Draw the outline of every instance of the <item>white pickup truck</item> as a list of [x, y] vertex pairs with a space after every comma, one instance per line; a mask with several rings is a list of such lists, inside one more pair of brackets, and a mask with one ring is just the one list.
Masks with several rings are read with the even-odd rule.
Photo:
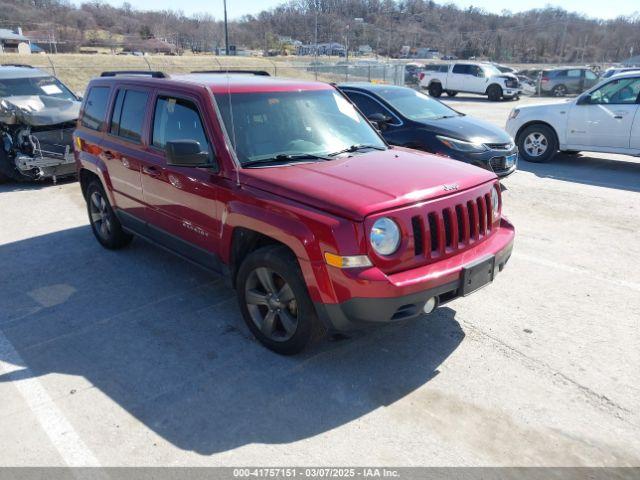
[[448, 96], [454, 96], [460, 92], [487, 95], [490, 101], [498, 101], [502, 99], [518, 99], [522, 91], [522, 87], [516, 75], [502, 72], [490, 63], [456, 62], [451, 64], [428, 64], [420, 75], [420, 87], [427, 90], [432, 97], [440, 97], [444, 91]]

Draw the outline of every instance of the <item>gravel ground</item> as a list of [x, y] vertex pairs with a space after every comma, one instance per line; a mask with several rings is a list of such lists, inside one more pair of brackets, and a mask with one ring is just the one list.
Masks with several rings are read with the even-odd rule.
[[[120, 252], [104, 251], [92, 237], [77, 183], [1, 186], [0, 196], [0, 465], [474, 465], [619, 466], [640, 465], [640, 333], [640, 241], [640, 161], [628, 157], [582, 154], [576, 157], [560, 156], [545, 166], [521, 162], [520, 171], [505, 181], [505, 212], [518, 228], [513, 259], [492, 285], [468, 298], [455, 301], [427, 318], [364, 333], [339, 341], [327, 341], [301, 356], [283, 359], [258, 345], [243, 326], [232, 290], [198, 268], [141, 241]], [[445, 100], [462, 111], [503, 125], [513, 102], [494, 104], [472, 96]]]

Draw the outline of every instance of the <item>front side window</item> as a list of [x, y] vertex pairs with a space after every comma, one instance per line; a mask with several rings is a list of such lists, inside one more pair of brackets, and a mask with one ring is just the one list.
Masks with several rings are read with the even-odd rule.
[[145, 91], [129, 90], [121, 89], [118, 94], [114, 108], [110, 129], [110, 133], [135, 142], [141, 142], [142, 131], [149, 93]]
[[273, 159], [280, 155], [311, 155], [322, 156], [338, 152], [356, 145], [367, 145], [373, 148], [386, 149], [386, 146], [376, 132], [348, 100], [333, 89], [324, 90], [216, 94], [216, 99], [225, 127], [241, 163]]
[[154, 117], [152, 139], [153, 146], [164, 149], [167, 142], [171, 141], [186, 140], [195, 140], [200, 144], [201, 152], [210, 152], [210, 148], [197, 106], [192, 101], [168, 96], [159, 96], [156, 102]]
[[415, 121], [432, 120], [457, 116], [459, 113], [440, 102], [417, 91], [408, 88], [398, 87], [388, 87], [376, 90], [377, 94], [404, 116]]
[[590, 104], [633, 104], [637, 103], [640, 95], [640, 78], [627, 78], [612, 81], [608, 83], [591, 93]]
[[586, 71], [585, 75], [586, 79], [591, 80], [597, 80], [597, 75], [591, 71]]
[[390, 116], [393, 115], [377, 101], [367, 95], [355, 92], [344, 92], [356, 105], [365, 116], [369, 117], [374, 114], [379, 113]]
[[100, 130], [105, 119], [107, 107], [109, 99], [110, 89], [109, 87], [92, 87], [89, 91], [85, 102], [81, 121], [81, 125], [92, 130]]

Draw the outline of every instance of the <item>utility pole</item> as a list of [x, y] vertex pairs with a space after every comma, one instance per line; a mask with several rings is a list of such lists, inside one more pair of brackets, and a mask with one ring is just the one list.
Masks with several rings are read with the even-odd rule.
[[225, 45], [225, 54], [228, 58], [229, 54], [229, 47], [228, 30], [227, 13], [226, 0], [223, 0], [224, 12], [224, 23]]

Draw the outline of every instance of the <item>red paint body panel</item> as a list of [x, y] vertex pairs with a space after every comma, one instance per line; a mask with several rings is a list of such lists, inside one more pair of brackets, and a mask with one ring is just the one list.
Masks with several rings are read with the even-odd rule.
[[[217, 93], [332, 89], [328, 84], [247, 76], [207, 75], [186, 75], [163, 79], [120, 77], [94, 79], [89, 86], [111, 86], [112, 105], [118, 88], [145, 88], [150, 94], [142, 141], [137, 145], [111, 136], [105, 125], [99, 133], [78, 125], [75, 135], [80, 139], [80, 149], [74, 141], [78, 169], [91, 171], [100, 178], [114, 207], [206, 252], [216, 255], [225, 266], [231, 262], [233, 233], [236, 228], [255, 230], [286, 245], [297, 255], [312, 301], [327, 304], [338, 304], [354, 298], [389, 298], [415, 293], [459, 279], [464, 266], [478, 259], [511, 248], [515, 229], [503, 218], [492, 218], [483, 201], [497, 182], [495, 175], [470, 165], [403, 148], [369, 152], [330, 161], [266, 168], [241, 169], [237, 165], [218, 116], [213, 96]], [[167, 166], [164, 152], [149, 146], [155, 99], [162, 93], [191, 99], [199, 109], [206, 132], [214, 148], [219, 170]], [[402, 230], [402, 244], [397, 253], [387, 257], [376, 255], [369, 243], [368, 234], [374, 221], [383, 215], [393, 218]], [[372, 268], [345, 270], [328, 266], [323, 258], [325, 252], [347, 255], [368, 255], [373, 263]], [[461, 206], [465, 208], [463, 218], [451, 231], [456, 240], [446, 247], [443, 215], [454, 215]], [[432, 251], [428, 214], [438, 214], [437, 249]]]

